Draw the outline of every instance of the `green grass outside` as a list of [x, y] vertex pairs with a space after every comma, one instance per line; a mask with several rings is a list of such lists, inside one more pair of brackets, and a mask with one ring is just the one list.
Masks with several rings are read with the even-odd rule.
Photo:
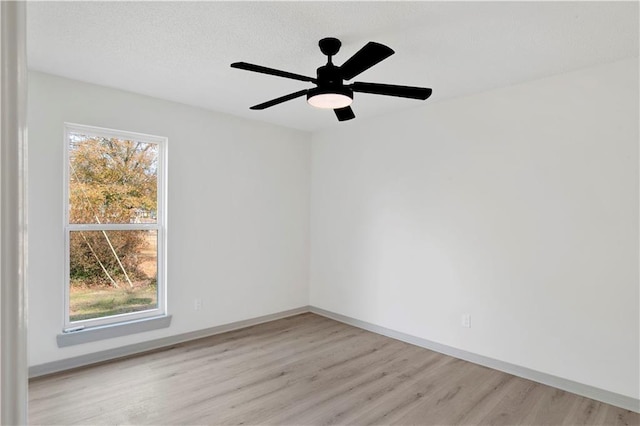
[[114, 288], [108, 288], [72, 287], [70, 293], [70, 321], [77, 321], [86, 319], [97, 318], [114, 315], [152, 309], [157, 307], [157, 291], [155, 286], [148, 285], [132, 288], [128, 287]]

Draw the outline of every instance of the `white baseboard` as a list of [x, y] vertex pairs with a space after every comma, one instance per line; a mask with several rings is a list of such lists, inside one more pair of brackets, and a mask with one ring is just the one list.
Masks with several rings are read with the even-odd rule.
[[507, 373], [629, 410], [640, 413], [640, 400], [591, 386], [513, 364], [480, 355], [400, 332], [343, 315], [312, 306], [304, 306], [298, 308], [250, 319], [159, 339], [138, 343], [85, 355], [33, 366], [29, 367], [29, 377], [33, 378], [87, 365], [98, 363], [167, 347], [177, 344], [292, 316], [309, 312], [398, 340]]
[[185, 342], [231, 331], [300, 314], [310, 312], [309, 305], [298, 308], [222, 325], [195, 331], [143, 342], [133, 344], [111, 349], [51, 362], [29, 367], [29, 379], [55, 373], [75, 368], [112, 360], [158, 349], [164, 348]]
[[629, 410], [640, 413], [640, 399], [634, 398], [570, 380], [491, 358], [480, 355], [400, 332], [316, 307], [310, 306], [310, 312], [363, 329], [450, 356], [501, 371], [589, 398]]

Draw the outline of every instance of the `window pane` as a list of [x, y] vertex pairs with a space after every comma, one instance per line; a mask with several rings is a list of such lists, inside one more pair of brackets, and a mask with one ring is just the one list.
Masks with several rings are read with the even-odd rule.
[[127, 231], [71, 231], [69, 244], [70, 252], [69, 303], [70, 309], [69, 316], [71, 322], [157, 308], [157, 230], [131, 230]]
[[89, 136], [74, 132], [69, 132], [69, 223], [82, 224], [111, 223], [157, 223], [157, 188], [158, 144], [113, 138]]

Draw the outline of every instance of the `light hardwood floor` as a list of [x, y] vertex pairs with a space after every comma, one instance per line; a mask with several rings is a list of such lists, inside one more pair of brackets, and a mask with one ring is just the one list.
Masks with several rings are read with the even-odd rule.
[[179, 345], [164, 350], [32, 380], [30, 384], [30, 423], [35, 424], [257, 424], [292, 425], [367, 424], [456, 425], [461, 424], [524, 425], [639, 425], [640, 416], [635, 413], [391, 339], [312, 314], [304, 314]]

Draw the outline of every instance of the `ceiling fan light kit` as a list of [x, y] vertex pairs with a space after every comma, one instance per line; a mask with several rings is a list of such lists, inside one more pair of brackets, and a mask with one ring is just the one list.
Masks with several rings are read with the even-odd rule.
[[339, 50], [341, 46], [340, 40], [333, 38], [323, 38], [319, 42], [320, 51], [328, 57], [327, 64], [318, 68], [316, 73], [317, 77], [313, 78], [297, 74], [243, 62], [232, 63], [230, 67], [313, 83], [316, 87], [296, 92], [250, 107], [254, 110], [260, 110], [306, 95], [308, 103], [316, 108], [327, 109], [333, 109], [338, 121], [344, 121], [356, 118], [350, 106], [353, 100], [353, 93], [357, 92], [424, 100], [431, 96], [432, 90], [428, 88], [373, 83], [355, 82], [349, 85], [344, 84], [344, 80], [349, 80], [375, 65], [395, 53], [391, 48], [376, 42], [369, 42], [343, 64], [339, 66], [333, 65], [332, 58]]
[[307, 102], [312, 106], [323, 109], [330, 109], [343, 108], [349, 106], [353, 100], [353, 90], [343, 87], [324, 89], [320, 87], [316, 87], [308, 90], [307, 95]]

